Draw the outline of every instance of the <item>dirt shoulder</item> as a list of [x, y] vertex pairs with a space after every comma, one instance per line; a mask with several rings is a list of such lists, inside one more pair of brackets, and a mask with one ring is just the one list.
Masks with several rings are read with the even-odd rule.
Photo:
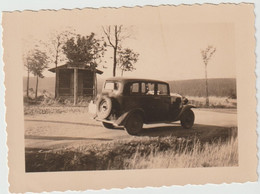
[[223, 137], [228, 135], [228, 130], [233, 127], [236, 127], [236, 116], [235, 112], [230, 113], [230, 110], [223, 111], [206, 109], [194, 109], [195, 115], [195, 124], [193, 128], [189, 130], [185, 130], [180, 126], [179, 122], [171, 124], [163, 124], [145, 125], [142, 133], [138, 136], [130, 136], [122, 129], [118, 128], [113, 130], [104, 128], [101, 123], [94, 120], [91, 114], [89, 114], [86, 107], [39, 107], [31, 107], [27, 110], [30, 114], [25, 114], [25, 144], [26, 148], [47, 149], [61, 149], [73, 147], [79, 147], [85, 145], [102, 143], [103, 142], [109, 142], [121, 139], [136, 139], [141, 141], [143, 137], [166, 137], [170, 136], [181, 137], [190, 137], [197, 136], [203, 139], [215, 139], [219, 137]]

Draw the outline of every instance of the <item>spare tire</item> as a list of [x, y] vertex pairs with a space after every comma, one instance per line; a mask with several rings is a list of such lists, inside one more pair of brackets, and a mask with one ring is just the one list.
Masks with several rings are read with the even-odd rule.
[[97, 105], [97, 114], [98, 118], [103, 119], [105, 119], [109, 117], [111, 113], [112, 109], [112, 102], [111, 98], [104, 96], [103, 96], [98, 100]]

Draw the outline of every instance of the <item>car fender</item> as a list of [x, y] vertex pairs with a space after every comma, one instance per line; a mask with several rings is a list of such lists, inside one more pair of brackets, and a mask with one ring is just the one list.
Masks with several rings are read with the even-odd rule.
[[119, 126], [123, 126], [125, 123], [127, 119], [128, 117], [129, 119], [129, 116], [135, 113], [140, 113], [144, 118], [144, 110], [140, 108], [135, 108], [137, 109], [133, 109], [127, 112], [126, 112], [119, 117], [114, 123], [115, 125]]
[[191, 109], [192, 108], [196, 108], [196, 106], [192, 105], [188, 104], [190, 105], [183, 105], [181, 112], [178, 114], [177, 119], [178, 120], [179, 120], [182, 114], [187, 110]]

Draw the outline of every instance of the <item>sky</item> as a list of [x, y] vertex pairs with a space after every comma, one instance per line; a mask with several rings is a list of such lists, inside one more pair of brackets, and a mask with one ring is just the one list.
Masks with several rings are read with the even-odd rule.
[[[137, 7], [135, 10], [127, 8], [115, 9], [87, 9], [70, 11], [68, 10], [35, 12], [27, 11], [13, 14], [7, 14], [10, 29], [16, 28], [20, 30], [16, 38], [21, 50], [17, 54], [17, 64], [23, 65], [22, 58], [22, 53], [33, 47], [32, 40], [40, 40], [45, 42], [49, 41], [50, 34], [54, 32], [60, 32], [65, 29], [74, 29], [76, 33], [83, 35], [88, 35], [93, 31], [99, 38], [103, 36], [102, 27], [115, 24], [122, 25], [130, 32], [131, 37], [122, 42], [122, 46], [130, 48], [139, 54], [139, 60], [135, 65], [136, 69], [132, 72], [125, 72], [123, 76], [169, 80], [201, 79], [205, 77], [205, 68], [200, 51], [206, 49], [210, 44], [217, 49], [208, 65], [208, 78], [236, 78], [235, 49], [235, 26], [227, 19], [221, 18], [221, 13], [215, 13], [214, 17], [209, 15], [209, 10], [195, 10], [193, 14], [186, 14], [184, 9], [180, 12], [177, 8], [173, 7], [169, 8], [163, 7], [150, 7], [145, 10]], [[112, 77], [112, 58], [113, 54], [109, 47], [103, 61], [98, 68], [104, 72], [103, 78]], [[46, 70], [43, 75], [47, 77], [54, 76], [54, 74]], [[54, 67], [54, 64], [49, 64], [50, 68]], [[187, 6], [187, 13], [190, 12]], [[120, 70], [117, 74], [120, 75]]]

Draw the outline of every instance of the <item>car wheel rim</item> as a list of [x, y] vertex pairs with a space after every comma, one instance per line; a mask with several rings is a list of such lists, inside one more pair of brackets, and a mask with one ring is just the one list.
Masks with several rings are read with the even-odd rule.
[[107, 104], [105, 100], [103, 103], [102, 101], [100, 108], [101, 110], [99, 111], [104, 112], [107, 110]]
[[141, 124], [139, 120], [134, 120], [131, 124], [131, 128], [134, 129], [139, 129], [141, 126]]
[[100, 114], [102, 115], [106, 114], [107, 110], [108, 110], [108, 106], [106, 101], [102, 101], [104, 102], [101, 102], [99, 109]]

